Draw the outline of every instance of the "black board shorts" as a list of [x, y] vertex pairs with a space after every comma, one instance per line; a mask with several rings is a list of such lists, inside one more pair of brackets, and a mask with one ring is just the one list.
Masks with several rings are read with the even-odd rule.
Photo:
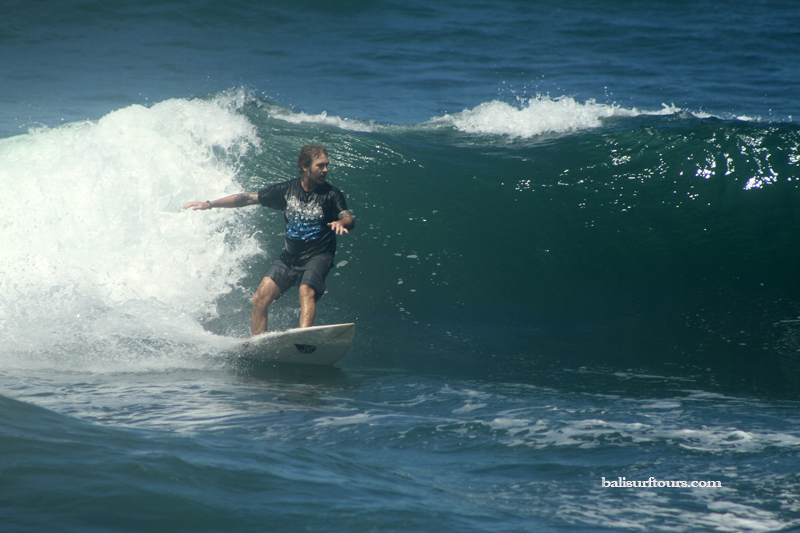
[[333, 254], [325, 253], [313, 257], [303, 265], [291, 266], [279, 258], [266, 273], [266, 277], [273, 279], [279, 288], [281, 295], [293, 286], [308, 285], [315, 291], [315, 301], [319, 300], [325, 292], [325, 279], [333, 265]]

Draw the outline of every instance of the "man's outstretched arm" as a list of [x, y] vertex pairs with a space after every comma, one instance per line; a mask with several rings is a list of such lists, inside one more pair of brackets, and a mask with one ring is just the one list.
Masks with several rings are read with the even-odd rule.
[[219, 199], [211, 201], [195, 201], [189, 202], [183, 206], [183, 209], [193, 208], [193, 210], [206, 210], [214, 208], [235, 208], [259, 204], [258, 193], [239, 193]]

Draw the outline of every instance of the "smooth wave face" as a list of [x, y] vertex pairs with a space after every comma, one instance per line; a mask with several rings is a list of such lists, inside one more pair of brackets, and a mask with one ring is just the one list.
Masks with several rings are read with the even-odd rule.
[[391, 320], [391, 309], [424, 339], [440, 331], [438, 350], [459, 359], [465, 343], [476, 353], [504, 354], [544, 365], [554, 357], [591, 364], [682, 365], [726, 371], [743, 367], [772, 377], [795, 371], [794, 328], [800, 293], [794, 273], [798, 265], [795, 204], [798, 194], [798, 130], [795, 125], [696, 115], [674, 108], [652, 110], [611, 108], [590, 102], [542, 99], [522, 102], [517, 109], [494, 101], [459, 115], [402, 127], [374, 125], [365, 133], [340, 125], [335, 117], [297, 118], [312, 136], [342, 148], [332, 180], [342, 184], [367, 226], [354, 234], [345, 249], [344, 290], [338, 294], [370, 316], [378, 329]]

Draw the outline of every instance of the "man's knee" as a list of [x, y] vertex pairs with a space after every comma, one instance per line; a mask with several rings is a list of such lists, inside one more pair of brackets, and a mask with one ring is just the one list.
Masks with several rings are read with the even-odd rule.
[[311, 286], [306, 284], [303, 284], [299, 286], [300, 297], [304, 299], [310, 298], [314, 298], [316, 301], [316, 292]]
[[265, 277], [262, 281], [253, 297], [253, 306], [268, 306], [276, 299], [280, 296], [280, 290], [273, 278]]

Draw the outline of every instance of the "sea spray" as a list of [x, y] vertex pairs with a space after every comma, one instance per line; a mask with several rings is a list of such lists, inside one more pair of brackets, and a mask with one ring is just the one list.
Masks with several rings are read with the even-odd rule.
[[[113, 112], [98, 121], [76, 123], [53, 129], [42, 129], [0, 141], [0, 194], [15, 201], [7, 203], [2, 224], [0, 267], [0, 328], [3, 332], [3, 352], [19, 353], [47, 347], [51, 353], [68, 344], [67, 353], [87, 353], [101, 343], [106, 354], [110, 337], [127, 338], [153, 335], [174, 338], [181, 331], [190, 338], [204, 332], [196, 319], [215, 312], [214, 299], [229, 291], [241, 276], [241, 261], [259, 250], [253, 238], [228, 230], [239, 215], [233, 211], [217, 211], [196, 217], [180, 209], [184, 201], [217, 197], [241, 190], [235, 180], [241, 157], [261, 145], [254, 126], [236, 110], [239, 104], [228, 94], [209, 100], [169, 100], [148, 108], [136, 105]], [[116, 342], [118, 354], [126, 342]]]

